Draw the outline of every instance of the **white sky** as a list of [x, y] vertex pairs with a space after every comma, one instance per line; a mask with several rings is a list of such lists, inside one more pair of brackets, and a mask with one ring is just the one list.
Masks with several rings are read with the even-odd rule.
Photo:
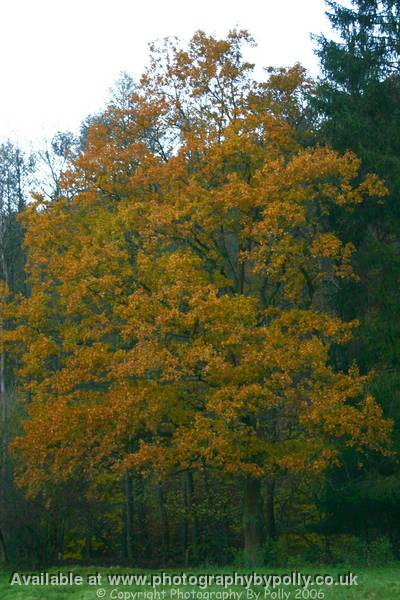
[[77, 129], [85, 116], [100, 109], [106, 101], [109, 89], [122, 70], [138, 77], [146, 64], [148, 53], [147, 45], [150, 41], [170, 35], [175, 35], [188, 40], [196, 29], [203, 29], [208, 33], [225, 36], [228, 30], [236, 26], [248, 29], [259, 44], [248, 57], [259, 66], [291, 65], [298, 60], [315, 74], [318, 68], [309, 36], [310, 32], [318, 33], [329, 29], [323, 0], [136, 0], [0, 0], [0, 78], [2, 89], [0, 96], [0, 141], [7, 137], [19, 143], [36, 142], [45, 137], [51, 137], [56, 130]]

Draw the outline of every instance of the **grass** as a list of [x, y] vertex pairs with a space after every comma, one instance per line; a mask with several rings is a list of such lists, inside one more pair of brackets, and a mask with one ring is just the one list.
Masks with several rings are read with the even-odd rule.
[[[226, 591], [232, 593], [228, 596], [222, 596], [225, 587], [211, 585], [204, 589], [191, 585], [168, 586], [155, 588], [162, 594], [154, 597], [151, 586], [113, 585], [106, 582], [108, 573], [124, 574], [130, 573], [145, 574], [151, 572], [118, 568], [106, 569], [74, 568], [73, 572], [82, 576], [84, 580], [83, 586], [63, 586], [9, 585], [10, 572], [0, 572], [0, 600], [98, 600], [169, 600], [313, 600], [319, 598], [323, 600], [400, 600], [400, 565], [385, 567], [352, 569], [353, 573], [358, 576], [358, 585], [353, 587], [331, 586], [311, 586], [307, 589], [281, 586], [264, 590], [263, 586], [251, 587], [249, 591], [240, 586], [229, 586]], [[314, 568], [295, 569], [302, 573], [312, 575], [329, 574], [335, 577], [339, 573], [345, 573], [346, 569], [322, 567], [318, 569]], [[209, 569], [186, 571], [191, 574], [232, 574], [234, 568]], [[282, 575], [291, 573], [294, 569], [259, 568], [255, 571], [260, 574], [273, 574]], [[101, 585], [89, 585], [86, 580], [88, 575], [99, 571], [102, 577]], [[177, 569], [166, 572], [170, 574], [181, 574], [182, 570]], [[239, 569], [238, 574], [250, 574], [250, 570]], [[67, 573], [68, 569], [60, 567], [60, 572]], [[56, 573], [58, 569], [52, 569], [51, 573]], [[178, 587], [182, 595], [177, 594]]]

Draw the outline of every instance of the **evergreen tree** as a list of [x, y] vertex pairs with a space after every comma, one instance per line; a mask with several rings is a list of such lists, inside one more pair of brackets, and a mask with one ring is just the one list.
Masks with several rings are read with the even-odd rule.
[[[315, 37], [322, 70], [313, 104], [319, 118], [319, 134], [324, 142], [341, 151], [351, 149], [361, 158], [364, 172], [376, 172], [384, 181], [390, 193], [384, 203], [374, 202], [364, 204], [343, 219], [336, 219], [336, 226], [344, 238], [356, 246], [355, 269], [360, 277], [360, 281], [342, 284], [336, 301], [341, 318], [358, 318], [360, 322], [358, 338], [347, 354], [342, 353], [336, 360], [347, 362], [355, 358], [365, 371], [374, 368], [378, 374], [372, 384], [373, 392], [388, 414], [395, 419], [397, 432], [399, 428], [400, 338], [398, 282], [400, 277], [400, 212], [400, 0], [352, 0], [350, 7], [332, 1], [326, 0], [329, 10], [327, 14], [334, 30], [340, 37], [340, 41], [334, 41], [322, 36]], [[349, 457], [347, 471], [334, 475], [336, 489], [341, 489], [340, 502], [330, 502], [334, 514], [352, 514], [355, 508], [363, 523], [362, 528], [367, 539], [369, 529], [368, 520], [376, 529], [399, 531], [398, 504], [400, 493], [399, 479], [395, 466], [385, 461], [369, 466], [367, 487], [364, 473], [355, 466], [353, 459]], [[378, 502], [390, 521], [386, 523], [373, 517]], [[351, 522], [344, 526], [351, 529]], [[368, 492], [358, 493], [361, 488]]]

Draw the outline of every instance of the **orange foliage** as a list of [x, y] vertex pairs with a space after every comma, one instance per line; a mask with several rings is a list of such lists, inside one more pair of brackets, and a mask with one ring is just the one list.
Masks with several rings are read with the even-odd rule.
[[339, 459], [341, 446], [386, 451], [390, 426], [372, 397], [366, 393], [366, 380], [355, 367], [346, 373], [336, 372], [329, 360], [330, 346], [348, 341], [355, 323], [343, 323], [331, 313], [331, 296], [340, 277], [355, 277], [351, 265], [352, 246], [343, 243], [328, 226], [331, 210], [350, 210], [370, 196], [384, 197], [385, 187], [373, 176], [359, 182], [359, 160], [349, 152], [342, 156], [327, 148], [301, 148], [296, 123], [301, 110], [301, 96], [308, 84], [300, 67], [274, 73], [261, 85], [251, 79], [252, 66], [242, 61], [241, 48], [249, 34], [235, 31], [222, 41], [197, 32], [186, 51], [171, 42], [153, 52], [151, 64], [127, 107], [111, 106], [100, 121], [89, 129], [85, 150], [64, 176], [64, 187], [75, 191], [73, 199], [45, 205], [40, 199], [24, 214], [31, 296], [18, 306], [19, 327], [14, 334], [19, 343], [23, 389], [30, 394], [23, 434], [13, 444], [21, 458], [20, 481], [32, 492], [80, 472], [90, 479], [103, 468], [153, 470], [163, 474], [174, 468], [212, 464], [231, 473], [247, 473], [259, 476], [280, 470], [310, 469], [319, 472]]

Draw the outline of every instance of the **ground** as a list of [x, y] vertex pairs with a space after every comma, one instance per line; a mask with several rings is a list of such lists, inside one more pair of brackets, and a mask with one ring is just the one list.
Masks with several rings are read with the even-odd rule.
[[[350, 570], [357, 578], [358, 585], [347, 586], [337, 585], [311, 585], [307, 587], [280, 585], [277, 578], [275, 587], [252, 586], [247, 591], [245, 586], [227, 584], [226, 588], [222, 585], [204, 585], [182, 584], [152, 588], [151, 585], [128, 585], [121, 582], [108, 583], [107, 578], [108, 574], [121, 575], [133, 574], [150, 576], [151, 572], [116, 568], [111, 569], [70, 568], [74, 575], [80, 575], [84, 583], [80, 585], [64, 586], [10, 585], [10, 572], [0, 572], [0, 600], [186, 600], [362, 600], [398, 600], [400, 596], [400, 571], [399, 564], [382, 568], [354, 568]], [[295, 571], [305, 575], [331, 575], [335, 581], [338, 574], [346, 574], [350, 569], [343, 568], [322, 567], [318, 569], [303, 568], [271, 569], [262, 568], [256, 570], [257, 574], [266, 576], [271, 575], [278, 576], [291, 575]], [[166, 575], [211, 575], [221, 574], [229, 577], [233, 576], [234, 568], [214, 569], [207, 568], [203, 570], [183, 571], [178, 569], [166, 571]], [[87, 577], [100, 572], [101, 581], [99, 586], [96, 579], [92, 579], [93, 586], [88, 584]], [[239, 575], [251, 575], [252, 571], [238, 570]], [[64, 574], [68, 573], [69, 568], [61, 567], [60, 571]], [[57, 573], [58, 569], [52, 569], [51, 574]], [[158, 595], [153, 593], [153, 589], [157, 589]], [[18, 575], [29, 574], [21, 571]]]

